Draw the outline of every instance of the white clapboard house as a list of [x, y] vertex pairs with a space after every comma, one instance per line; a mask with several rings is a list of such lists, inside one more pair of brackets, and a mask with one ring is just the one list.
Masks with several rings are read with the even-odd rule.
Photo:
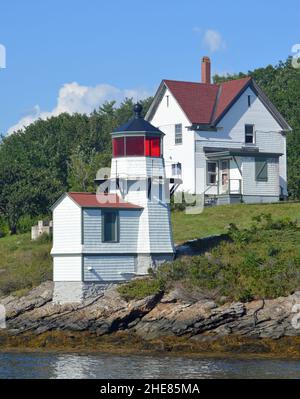
[[170, 219], [170, 210], [167, 202], [169, 183], [165, 183], [165, 171], [162, 151], [163, 133], [141, 117], [141, 105], [135, 104], [135, 117], [124, 125], [118, 128], [112, 133], [113, 155], [111, 165], [111, 174], [109, 179], [98, 177], [97, 181], [101, 188], [95, 193], [85, 193], [71, 192], [63, 194], [53, 206], [53, 247], [51, 252], [53, 259], [54, 301], [59, 303], [78, 302], [95, 290], [101, 290], [111, 283], [117, 283], [129, 280], [136, 276], [147, 274], [150, 267], [154, 268], [162, 262], [173, 259], [174, 249]]
[[219, 204], [237, 202], [273, 202], [287, 196], [286, 135], [291, 129], [279, 112], [251, 77], [218, 84], [211, 84], [210, 61], [208, 57], [202, 57], [202, 83], [167, 80], [161, 82], [147, 115], [146, 119], [165, 133], [164, 146], [164, 155], [167, 177], [181, 177], [183, 182], [179, 189], [186, 192], [204, 194], [208, 200]]

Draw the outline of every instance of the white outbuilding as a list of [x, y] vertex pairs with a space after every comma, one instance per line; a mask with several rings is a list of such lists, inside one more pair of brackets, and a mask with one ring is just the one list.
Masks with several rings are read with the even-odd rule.
[[93, 291], [102, 290], [111, 284], [127, 281], [137, 276], [146, 275], [150, 268], [154, 268], [163, 262], [174, 259], [174, 251], [169, 204], [169, 181], [166, 181], [164, 160], [162, 155], [163, 133], [141, 117], [142, 107], [137, 103], [134, 108], [135, 115], [130, 121], [116, 129], [112, 134], [113, 151], [110, 178], [104, 177], [100, 170], [96, 180], [98, 187], [97, 193], [85, 193], [71, 192], [63, 194], [52, 207], [53, 215], [53, 246], [51, 253], [53, 259], [54, 301], [59, 303], [80, 302]]

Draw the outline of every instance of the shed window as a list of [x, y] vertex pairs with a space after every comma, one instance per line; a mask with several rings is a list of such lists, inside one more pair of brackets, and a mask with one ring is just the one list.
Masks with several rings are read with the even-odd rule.
[[262, 181], [264, 182], [268, 181], [268, 161], [265, 159], [259, 159], [258, 157], [255, 161], [255, 175], [256, 181]]
[[212, 185], [218, 184], [217, 183], [217, 162], [215, 162], [209, 161], [211, 162], [207, 162], [207, 184]]
[[145, 140], [145, 156], [158, 157], [162, 156], [161, 155], [160, 146], [160, 138], [158, 137], [146, 137]]
[[248, 124], [246, 124], [245, 127], [245, 143], [252, 144], [255, 142], [254, 131], [254, 125]]
[[118, 242], [119, 240], [119, 216], [118, 211], [104, 211], [102, 220], [103, 222], [103, 227], [102, 231], [103, 235], [103, 242]]
[[119, 137], [117, 138], [113, 138], [112, 142], [113, 146], [113, 156], [116, 157], [121, 157], [125, 155], [124, 150], [125, 152], [124, 137]]
[[175, 144], [182, 144], [182, 124], [175, 124]]
[[135, 137], [126, 137], [126, 156], [143, 156], [144, 154], [144, 136], [139, 136]]

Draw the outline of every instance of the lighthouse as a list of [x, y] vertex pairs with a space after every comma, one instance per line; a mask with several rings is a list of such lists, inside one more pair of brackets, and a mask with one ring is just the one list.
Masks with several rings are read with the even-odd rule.
[[142, 118], [142, 105], [136, 103], [133, 116], [129, 121], [112, 131], [112, 151], [111, 170], [108, 176], [100, 170], [95, 180], [97, 187], [97, 193], [71, 192], [63, 194], [52, 207], [53, 215], [53, 246], [51, 252], [53, 258], [54, 302], [61, 303], [82, 302], [85, 298], [114, 284], [118, 284], [149, 273], [150, 268], [154, 269], [164, 262], [172, 260], [174, 256], [174, 248], [170, 218], [169, 197], [169, 181], [166, 181], [163, 153], [163, 141], [164, 133]]
[[128, 122], [116, 128], [112, 134], [112, 144], [111, 179], [115, 184], [111, 184], [111, 191], [117, 194], [125, 201], [131, 202], [141, 206], [143, 210], [140, 216], [137, 249], [137, 274], [147, 274], [150, 267], [155, 267], [165, 261], [173, 259], [174, 249], [169, 206], [169, 183], [166, 179], [163, 151], [163, 141], [164, 133], [141, 117], [142, 107], [139, 103], [134, 105], [134, 117]]

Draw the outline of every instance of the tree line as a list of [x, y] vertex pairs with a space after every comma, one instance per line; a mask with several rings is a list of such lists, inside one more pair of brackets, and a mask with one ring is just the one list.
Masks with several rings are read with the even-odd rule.
[[[111, 138], [110, 133], [119, 125], [127, 121], [132, 115], [133, 99], [126, 99], [117, 107], [114, 101], [106, 103], [89, 115], [77, 114], [70, 115], [65, 113], [45, 120], [39, 120], [9, 136], [2, 136], [0, 146], [0, 235], [26, 231], [37, 219], [51, 217], [49, 208], [64, 191], [93, 191], [96, 172], [101, 167], [110, 166], [111, 152]], [[214, 82], [218, 83], [225, 80], [236, 79], [251, 75], [286, 119], [293, 129], [287, 136], [288, 160], [288, 186], [290, 199], [300, 199], [300, 108], [299, 104], [300, 92], [300, 70], [292, 67], [290, 57], [284, 62], [280, 62], [275, 66], [269, 66], [245, 73], [223, 76], [214, 75]], [[152, 101], [151, 97], [143, 101], [143, 112], [146, 113]]]

